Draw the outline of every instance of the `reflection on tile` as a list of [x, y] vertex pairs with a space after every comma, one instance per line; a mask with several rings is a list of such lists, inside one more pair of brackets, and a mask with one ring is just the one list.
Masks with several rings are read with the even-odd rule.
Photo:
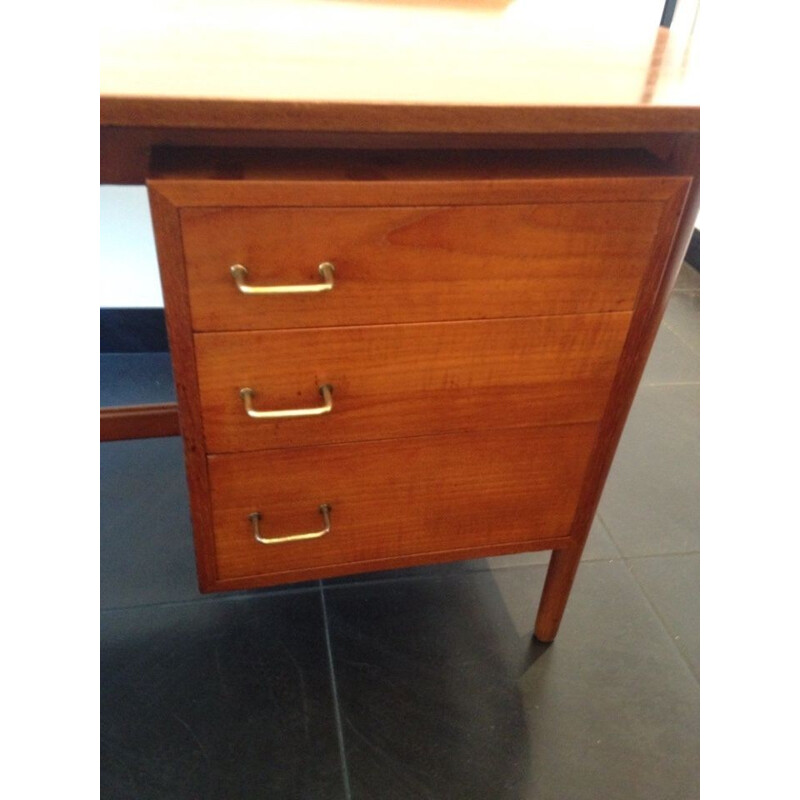
[[695, 552], [699, 551], [699, 386], [641, 386], [634, 402], [601, 499], [599, 513], [612, 538], [624, 556]]
[[136, 405], [141, 404], [175, 402], [175, 392], [169, 353], [105, 353], [100, 355], [100, 379], [101, 387], [100, 406]]
[[338, 587], [325, 591], [352, 795], [359, 800], [403, 800], [407, 798], [588, 799], [689, 798], [698, 796], [698, 703], [696, 682], [622, 562], [582, 563], [557, 642], [548, 647], [531, 642], [531, 631], [545, 572], [542, 566], [443, 575], [437, 579], [387, 581]]
[[676, 646], [688, 661], [695, 675], [699, 677], [700, 663], [699, 589], [700, 579], [699, 554], [630, 559], [628, 565], [646, 595], [655, 608]]
[[193, 543], [181, 439], [176, 437], [102, 443], [101, 447], [101, 606], [108, 608], [172, 601], [199, 599], [195, 566]]
[[101, 745], [102, 795], [105, 800], [181, 800], [213, 800], [283, 798], [301, 800], [344, 797], [341, 769], [319, 591], [291, 595], [241, 598], [230, 602], [190, 603], [104, 612], [102, 616], [101, 689]]
[[226, 596], [296, 591], [315, 586], [315, 581], [244, 592], [204, 595], [199, 592], [196, 572], [192, 530], [181, 440], [176, 437], [102, 443], [101, 450], [101, 607], [108, 609], [177, 601], [204, 600]]

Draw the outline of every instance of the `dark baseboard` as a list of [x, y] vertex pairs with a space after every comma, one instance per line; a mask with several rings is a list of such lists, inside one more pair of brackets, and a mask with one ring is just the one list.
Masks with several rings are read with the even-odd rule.
[[684, 260], [687, 262], [699, 272], [700, 270], [700, 233], [698, 229], [695, 229], [692, 235], [690, 243]]
[[168, 352], [168, 342], [163, 308], [102, 308], [100, 312], [100, 352], [105, 353]]

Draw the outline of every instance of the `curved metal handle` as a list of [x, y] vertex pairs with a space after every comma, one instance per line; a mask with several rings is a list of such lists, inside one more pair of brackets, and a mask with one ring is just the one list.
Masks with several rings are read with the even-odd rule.
[[332, 409], [332, 398], [333, 386], [325, 383], [319, 390], [324, 402], [322, 406], [303, 409], [293, 409], [266, 411], [258, 411], [253, 409], [252, 402], [255, 392], [250, 388], [240, 388], [240, 397], [242, 398], [245, 410], [249, 417], [259, 419], [275, 419], [299, 417], [314, 416], [330, 413]]
[[331, 528], [330, 516], [331, 508], [329, 504], [323, 504], [318, 507], [324, 522], [324, 528], [318, 531], [279, 537], [263, 537], [260, 533], [259, 523], [262, 517], [261, 512], [254, 512], [247, 517], [252, 522], [254, 538], [257, 542], [263, 544], [274, 544], [319, 538], [330, 532]]
[[333, 275], [335, 269], [333, 264], [329, 262], [322, 262], [318, 268], [324, 282], [318, 284], [271, 286], [252, 286], [245, 283], [248, 272], [244, 266], [239, 264], [231, 266], [230, 270], [234, 281], [239, 291], [245, 294], [290, 294], [323, 292], [332, 290], [334, 284]]

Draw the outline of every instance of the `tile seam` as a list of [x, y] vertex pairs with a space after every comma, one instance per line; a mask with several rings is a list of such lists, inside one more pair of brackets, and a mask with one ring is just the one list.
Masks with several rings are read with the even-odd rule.
[[352, 800], [351, 792], [341, 716], [330, 634], [328, 616], [325, 595], [325, 588], [321, 579], [319, 584], [323, 621], [324, 633], [333, 700], [334, 713], [342, 774], [343, 786], [346, 800]]

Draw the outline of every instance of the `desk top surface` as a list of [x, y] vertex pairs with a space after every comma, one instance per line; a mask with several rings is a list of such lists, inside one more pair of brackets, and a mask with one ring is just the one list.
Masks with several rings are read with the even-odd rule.
[[101, 7], [101, 124], [107, 126], [334, 131], [516, 133], [695, 131], [699, 129], [698, 88], [692, 55], [699, 30], [695, 3], [681, 2], [671, 29], [658, 29], [664, 0], [566, 0], [544, 3], [539, 0], [195, 0], [142, 0], [131, 5], [105, 4]]

